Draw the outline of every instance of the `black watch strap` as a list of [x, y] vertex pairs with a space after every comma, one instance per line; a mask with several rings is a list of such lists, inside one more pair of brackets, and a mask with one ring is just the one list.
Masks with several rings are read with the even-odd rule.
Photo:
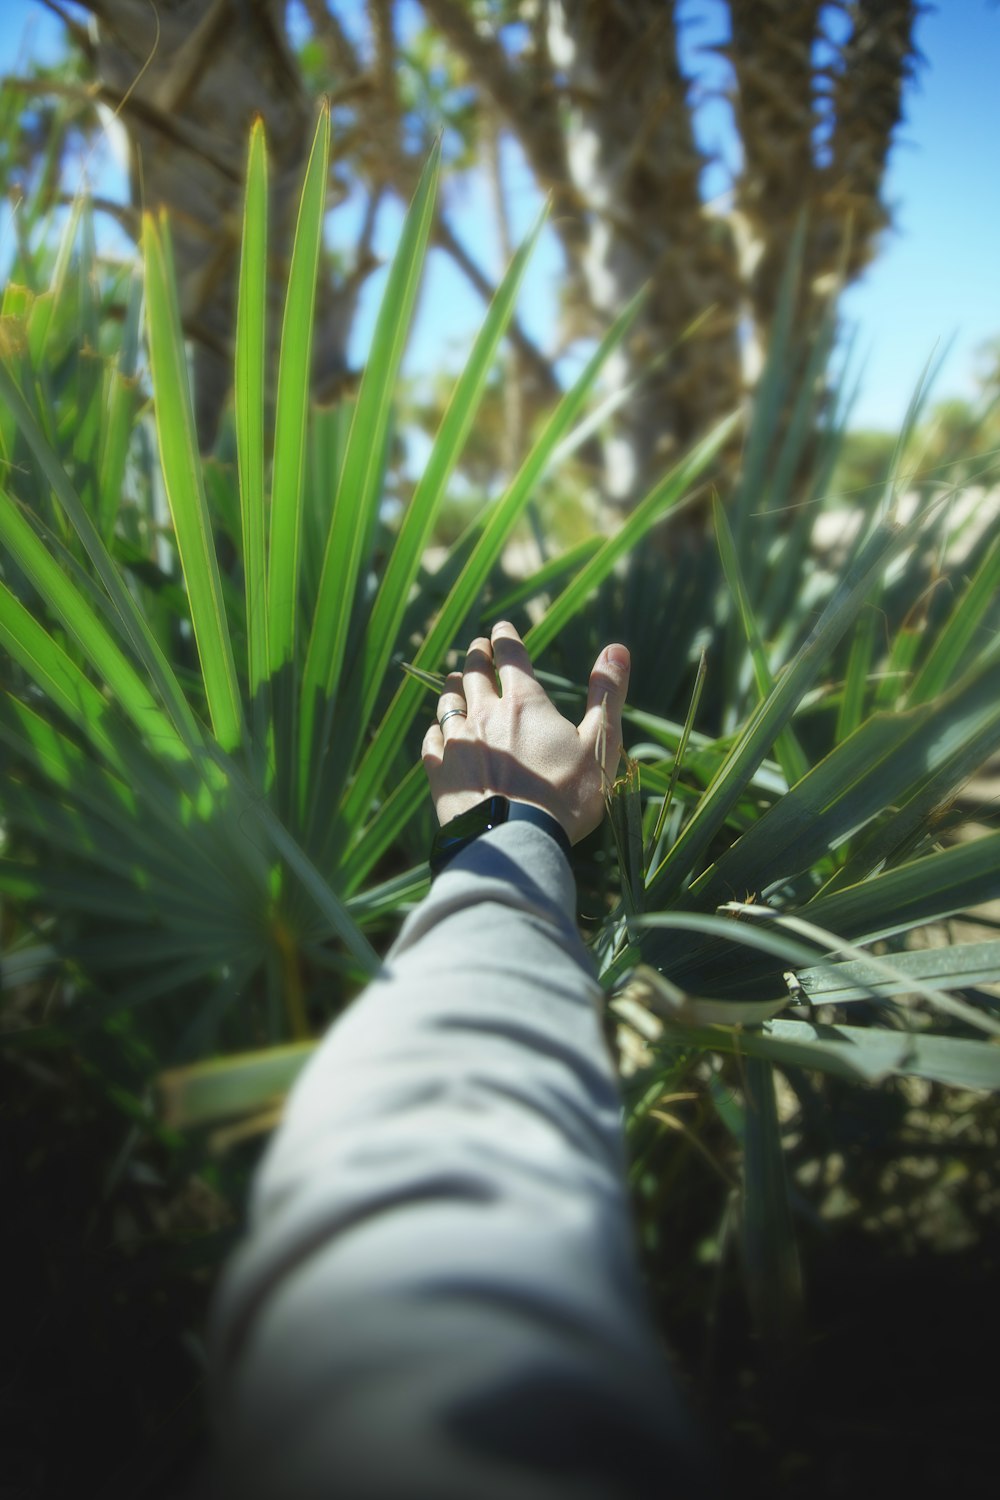
[[451, 820], [439, 829], [434, 839], [429, 860], [432, 875], [436, 875], [461, 851], [482, 834], [506, 822], [528, 822], [549, 834], [568, 858], [571, 850], [570, 840], [562, 826], [554, 816], [535, 806], [511, 800], [502, 796], [492, 796]]

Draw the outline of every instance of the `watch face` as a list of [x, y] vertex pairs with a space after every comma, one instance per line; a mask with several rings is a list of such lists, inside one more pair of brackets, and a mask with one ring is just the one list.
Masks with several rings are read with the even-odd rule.
[[442, 843], [447, 840], [448, 845], [475, 837], [501, 823], [506, 821], [508, 808], [507, 799], [501, 796], [494, 796], [487, 799], [451, 820], [440, 830], [439, 839]]
[[490, 797], [451, 820], [439, 830], [435, 837], [431, 860], [432, 870], [441, 862], [483, 833], [507, 821], [509, 803], [506, 797], [497, 795]]

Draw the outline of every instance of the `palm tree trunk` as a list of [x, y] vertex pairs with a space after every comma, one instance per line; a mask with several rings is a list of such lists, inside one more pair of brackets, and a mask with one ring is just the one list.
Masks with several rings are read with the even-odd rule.
[[[548, 0], [548, 44], [551, 67], [565, 77], [571, 117], [566, 133], [568, 170], [578, 208], [576, 271], [582, 301], [601, 327], [644, 285], [649, 298], [631, 341], [621, 354], [611, 375], [624, 387], [649, 366], [652, 355], [664, 356], [629, 401], [616, 436], [608, 443], [607, 497], [621, 505], [637, 500], [676, 451], [737, 404], [742, 390], [737, 333], [739, 310], [735, 255], [729, 226], [701, 202], [700, 178], [707, 161], [693, 137], [689, 83], [679, 65], [674, 9], [660, 0], [635, 0], [627, 6], [608, 0]], [[683, 343], [685, 331], [710, 308], [696, 339]]]

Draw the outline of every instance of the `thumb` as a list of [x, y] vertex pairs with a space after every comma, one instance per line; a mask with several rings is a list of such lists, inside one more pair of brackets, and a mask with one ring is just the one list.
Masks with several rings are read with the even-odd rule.
[[603, 726], [606, 725], [607, 740], [606, 771], [614, 776], [621, 744], [621, 717], [626, 698], [630, 672], [630, 653], [623, 644], [611, 644], [604, 648], [594, 665], [589, 679], [587, 710], [579, 729], [596, 745]]

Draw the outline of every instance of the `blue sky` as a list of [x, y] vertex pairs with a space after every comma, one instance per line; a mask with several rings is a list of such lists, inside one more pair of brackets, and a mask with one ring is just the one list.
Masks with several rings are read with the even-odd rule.
[[[942, 0], [937, 9], [920, 15], [916, 38], [926, 61], [906, 93], [905, 119], [891, 156], [884, 190], [896, 220], [875, 262], [844, 298], [843, 316], [858, 329], [858, 348], [865, 361], [863, 386], [853, 425], [891, 427], [900, 424], [913, 388], [931, 351], [955, 338], [935, 387], [936, 396], [972, 394], [976, 347], [1000, 334], [1000, 102], [996, 77], [1000, 57], [1000, 6], [993, 0]], [[447, 261], [440, 258], [430, 271], [408, 360], [410, 371], [434, 363], [449, 346], [459, 359], [482, 315], [481, 305]], [[4, 0], [0, 17], [0, 71], [13, 68], [26, 29], [33, 56], [51, 55], [62, 28], [37, 0]], [[553, 306], [559, 256], [551, 248], [538, 254], [523, 296], [523, 317], [545, 343], [547, 311]], [[489, 268], [492, 246], [488, 207], [475, 183], [455, 189], [453, 214], [460, 229], [480, 242], [475, 247]], [[722, 12], [718, 0], [688, 0], [688, 46], [719, 38]], [[512, 160], [509, 183], [515, 225], [522, 233], [536, 211], [533, 185]], [[730, 155], [732, 142], [725, 105], [707, 104], [700, 123], [705, 138]], [[388, 216], [379, 235], [383, 253], [390, 253], [398, 218]], [[379, 289], [377, 276], [369, 287], [368, 313]]]
[[895, 229], [888, 234], [880, 257], [843, 301], [844, 315], [858, 325], [861, 347], [867, 354], [865, 392], [857, 415], [870, 425], [899, 425], [911, 390], [936, 340], [943, 346], [955, 334], [955, 343], [936, 386], [938, 394], [971, 394], [976, 347], [1000, 335], [1000, 6], [990, 0], [945, 0], [920, 18], [916, 37], [927, 61], [907, 95], [905, 121], [891, 159], [885, 196], [894, 209]]

